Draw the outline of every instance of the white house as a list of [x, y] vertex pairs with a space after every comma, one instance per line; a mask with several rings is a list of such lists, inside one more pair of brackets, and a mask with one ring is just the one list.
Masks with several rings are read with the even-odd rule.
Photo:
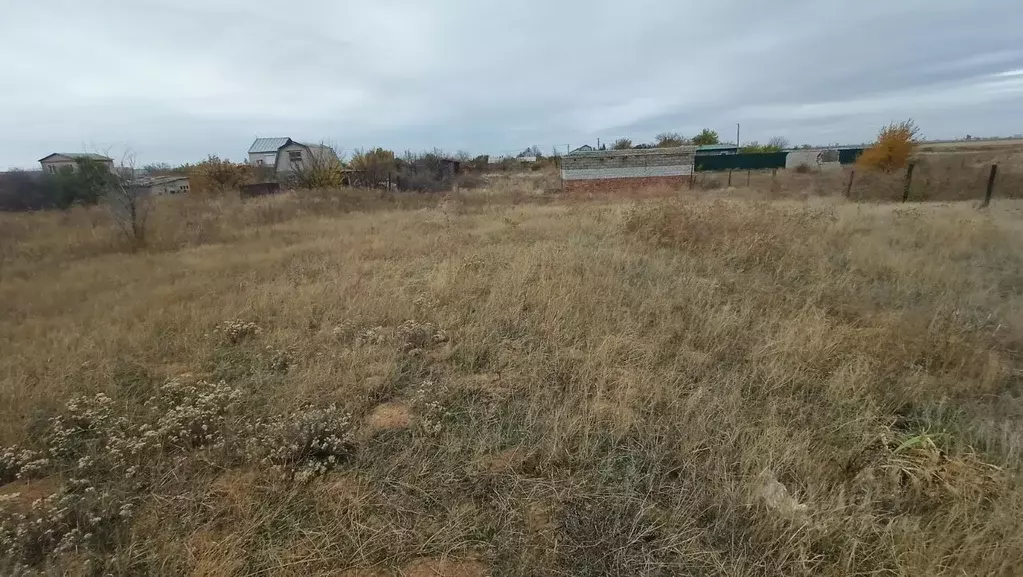
[[538, 160], [539, 152], [535, 147], [527, 149], [521, 153], [516, 156], [516, 160], [523, 163], [534, 163]]
[[39, 160], [42, 170], [47, 173], [54, 174], [58, 173], [66, 169], [74, 170], [79, 161], [87, 159], [104, 165], [108, 170], [112, 170], [113, 166], [113, 160], [105, 156], [93, 153], [53, 153]]
[[248, 151], [249, 164], [255, 167], [267, 166], [273, 168], [275, 173], [279, 175], [289, 173], [300, 172], [318, 163], [336, 162], [339, 160], [336, 153], [331, 147], [320, 144], [301, 143], [286, 137], [275, 137], [273, 138], [257, 138]]
[[292, 139], [285, 137], [277, 138], [257, 138], [250, 147], [248, 151], [249, 163], [252, 166], [275, 166], [277, 154], [280, 148], [288, 144], [292, 143]]

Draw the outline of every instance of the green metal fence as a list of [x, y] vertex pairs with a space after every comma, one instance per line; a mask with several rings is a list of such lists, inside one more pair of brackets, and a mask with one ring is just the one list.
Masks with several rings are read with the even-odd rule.
[[839, 149], [839, 160], [842, 165], [850, 164], [854, 164], [860, 155], [864, 152], [864, 148], [852, 148], [848, 149]]
[[695, 156], [695, 170], [699, 172], [704, 171], [709, 172], [733, 170], [757, 170], [777, 168], [784, 168], [786, 164], [787, 152], [779, 152], [775, 153], [746, 153], [719, 155]]
[[[723, 154], [719, 155], [696, 155], [695, 160], [695, 171], [700, 172], [713, 172], [733, 170], [759, 170], [781, 168], [786, 168], [786, 160], [789, 152]], [[839, 162], [844, 165], [855, 163], [857, 159], [863, 152], [862, 148], [837, 149]]]

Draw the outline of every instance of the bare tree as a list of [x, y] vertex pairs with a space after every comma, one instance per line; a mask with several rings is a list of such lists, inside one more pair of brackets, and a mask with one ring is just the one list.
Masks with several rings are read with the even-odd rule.
[[122, 158], [120, 165], [117, 167], [107, 194], [107, 200], [115, 223], [133, 249], [144, 246], [147, 220], [152, 206], [151, 189], [141, 180], [135, 166], [135, 155], [128, 151]]
[[664, 132], [656, 136], [656, 146], [661, 148], [678, 147], [686, 145], [689, 141], [678, 132]]
[[781, 151], [789, 148], [790, 144], [786, 138], [780, 136], [776, 136], [771, 138], [768, 142], [768, 146], [779, 151]]

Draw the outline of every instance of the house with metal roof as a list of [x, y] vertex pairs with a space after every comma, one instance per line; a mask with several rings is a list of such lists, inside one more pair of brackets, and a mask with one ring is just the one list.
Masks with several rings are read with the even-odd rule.
[[250, 147], [248, 151], [249, 164], [253, 166], [275, 166], [277, 154], [280, 149], [285, 146], [293, 143], [292, 139], [285, 137], [273, 137], [271, 138], [257, 138]]
[[255, 167], [271, 167], [277, 175], [299, 172], [312, 165], [338, 161], [337, 153], [330, 147], [322, 144], [314, 144], [297, 142], [288, 137], [275, 137], [271, 138], [257, 138], [250, 147], [248, 152], [249, 164]]
[[110, 170], [113, 168], [113, 160], [105, 156], [93, 153], [53, 153], [39, 160], [41, 166], [43, 171], [48, 173], [55, 174], [67, 170], [74, 170], [79, 162], [85, 160], [97, 162], [105, 166]]

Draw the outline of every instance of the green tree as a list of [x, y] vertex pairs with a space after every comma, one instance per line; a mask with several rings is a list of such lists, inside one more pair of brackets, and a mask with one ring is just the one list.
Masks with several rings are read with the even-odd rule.
[[90, 158], [77, 158], [74, 167], [65, 167], [52, 177], [52, 187], [55, 205], [60, 208], [65, 209], [77, 204], [87, 205], [96, 204], [109, 190], [114, 185], [116, 178], [106, 165]]
[[720, 142], [719, 136], [717, 132], [707, 128], [705, 128], [697, 135], [692, 140], [693, 144], [700, 146], [707, 145], [719, 144]]
[[756, 141], [751, 142], [741, 148], [741, 152], [748, 153], [759, 153], [780, 152], [788, 148], [788, 141], [781, 137], [774, 137], [766, 144], [761, 144]]
[[78, 201], [84, 204], [95, 204], [104, 196], [117, 181], [116, 177], [105, 164], [96, 161], [90, 158], [78, 158], [76, 162], [76, 170], [74, 175], [78, 183]]
[[612, 150], [627, 150], [633, 148], [633, 144], [631, 139], [625, 138], [618, 138], [612, 145]]

